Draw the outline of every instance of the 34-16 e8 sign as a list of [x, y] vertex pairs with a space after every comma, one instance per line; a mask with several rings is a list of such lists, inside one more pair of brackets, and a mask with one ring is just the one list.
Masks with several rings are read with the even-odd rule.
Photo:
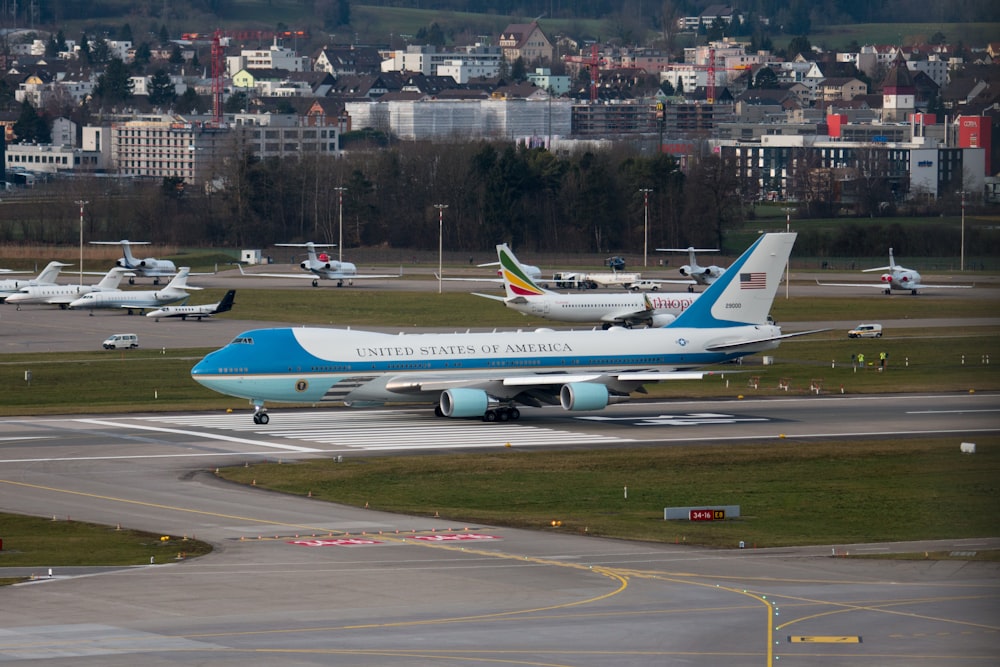
[[706, 521], [725, 520], [725, 509], [695, 509], [689, 511], [689, 520], [694, 521]]

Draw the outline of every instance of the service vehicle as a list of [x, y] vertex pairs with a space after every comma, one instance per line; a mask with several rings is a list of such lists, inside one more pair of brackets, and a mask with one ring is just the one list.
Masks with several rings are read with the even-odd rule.
[[139, 347], [139, 343], [137, 334], [131, 333], [120, 333], [113, 334], [103, 341], [102, 345], [106, 350], [119, 349], [133, 349]]
[[848, 338], [854, 338], [865, 337], [878, 338], [882, 338], [882, 325], [874, 323], [861, 323], [854, 328], [848, 331]]

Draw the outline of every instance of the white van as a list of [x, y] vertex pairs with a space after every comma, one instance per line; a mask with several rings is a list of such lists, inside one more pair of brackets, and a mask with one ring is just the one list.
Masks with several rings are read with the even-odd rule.
[[132, 333], [121, 333], [117, 334], [113, 334], [103, 341], [102, 346], [108, 350], [124, 348], [133, 349], [139, 346], [137, 334]]
[[867, 337], [882, 338], [882, 324], [867, 324], [863, 323], [848, 331], [849, 338]]

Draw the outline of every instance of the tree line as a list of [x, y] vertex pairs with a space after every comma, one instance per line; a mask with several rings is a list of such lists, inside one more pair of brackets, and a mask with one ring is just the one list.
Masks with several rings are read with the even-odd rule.
[[[467, 251], [487, 250], [503, 240], [532, 251], [605, 252], [642, 249], [647, 230], [650, 247], [718, 244], [725, 229], [743, 220], [739, 195], [717, 157], [709, 156], [682, 168], [671, 155], [643, 156], [633, 149], [621, 148], [564, 155], [507, 143], [470, 142], [449, 144], [407, 143], [381, 147], [373, 144], [339, 158], [323, 156], [259, 160], [246, 146], [234, 145], [230, 155], [216, 165], [216, 177], [203, 189], [169, 179], [156, 183], [87, 177], [59, 180], [35, 189], [35, 196], [52, 191], [43, 204], [9, 204], [10, 217], [0, 228], [0, 239], [73, 244], [79, 231], [74, 200], [87, 199], [86, 224], [94, 238], [142, 238], [179, 245], [257, 247], [288, 241], [337, 242], [342, 212], [345, 247], [386, 246], [399, 248], [436, 249], [438, 240], [438, 204], [445, 204], [443, 234], [447, 249]], [[650, 189], [648, 210], [641, 189]], [[342, 210], [338, 203], [338, 193], [343, 192]]]

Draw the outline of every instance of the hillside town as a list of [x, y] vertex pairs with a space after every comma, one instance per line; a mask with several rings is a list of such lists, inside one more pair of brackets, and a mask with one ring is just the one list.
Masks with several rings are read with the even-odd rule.
[[[155, 49], [128, 40], [86, 36], [76, 42], [59, 33], [7, 31], [7, 52], [0, 55], [0, 94], [12, 95], [18, 110], [1, 114], [0, 160], [9, 192], [41, 181], [84, 174], [121, 179], [164, 180], [208, 191], [227, 187], [218, 167], [239, 145], [262, 159], [334, 156], [392, 142], [504, 141], [566, 154], [624, 142], [648, 155], [669, 153], [683, 165], [709, 153], [722, 157], [745, 200], [796, 201], [826, 211], [858, 211], [859, 203], [933, 199], [958, 193], [971, 201], [1000, 202], [997, 148], [991, 137], [1000, 120], [1000, 42], [956, 47], [939, 38], [922, 45], [868, 44], [844, 52], [825, 52], [798, 37], [783, 57], [726, 36], [684, 49], [682, 59], [652, 48], [581, 42], [548, 34], [543, 21], [509, 24], [503, 31], [470, 44], [445, 46], [414, 43], [395, 49], [377, 45], [328, 44], [308, 54], [298, 51], [296, 31], [222, 31], [162, 36]], [[677, 28], [698, 29], [734, 20], [732, 9], [714, 5], [698, 16], [680, 18]], [[78, 112], [100, 100], [99, 112]]]

